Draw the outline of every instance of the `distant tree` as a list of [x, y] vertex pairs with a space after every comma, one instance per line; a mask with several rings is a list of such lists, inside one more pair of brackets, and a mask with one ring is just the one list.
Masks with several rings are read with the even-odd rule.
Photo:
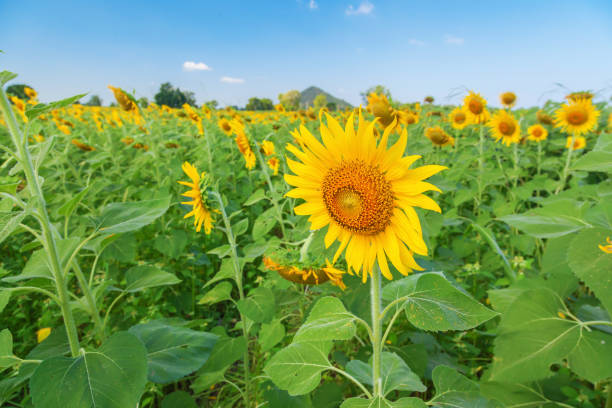
[[217, 100], [213, 100], [206, 102], [202, 105], [205, 105], [211, 109], [215, 109], [216, 110], [218, 108], [219, 104]]
[[336, 111], [337, 109], [337, 104], [334, 102], [328, 102], [326, 106], [329, 111]]
[[8, 86], [6, 89], [6, 93], [17, 97], [23, 100], [27, 100], [29, 99], [25, 92], [24, 88], [26, 87], [33, 88], [28, 85], [24, 84], [15, 84]]
[[295, 110], [299, 109], [300, 99], [300, 92], [296, 90], [291, 90], [284, 94], [279, 94], [278, 98], [281, 105], [287, 110]]
[[325, 94], [321, 93], [315, 97], [313, 101], [313, 105], [314, 109], [318, 110], [326, 106], [327, 104], [327, 98]]
[[137, 102], [140, 107], [145, 108], [149, 105], [150, 102], [149, 102], [148, 98], [144, 97], [142, 97], [138, 99]]
[[392, 102], [392, 99], [390, 91], [385, 86], [381, 85], [377, 85], [367, 89], [366, 91], [360, 94], [365, 105], [366, 103], [367, 105], [367, 96], [373, 93], [385, 95], [388, 98], [389, 102]]
[[265, 98], [260, 99], [255, 97], [249, 99], [249, 101], [245, 107], [246, 110], [258, 111], [267, 110], [272, 110], [274, 109], [274, 105], [271, 99]]
[[102, 106], [102, 102], [101, 98], [97, 95], [92, 95], [88, 101], [83, 105], [88, 106]]
[[179, 108], [186, 103], [187, 104], [194, 106], [196, 105], [195, 96], [193, 92], [189, 91], [183, 91], [178, 88], [175, 88], [168, 82], [161, 84], [159, 92], [154, 96], [155, 103], [159, 105], [165, 105], [174, 108]]

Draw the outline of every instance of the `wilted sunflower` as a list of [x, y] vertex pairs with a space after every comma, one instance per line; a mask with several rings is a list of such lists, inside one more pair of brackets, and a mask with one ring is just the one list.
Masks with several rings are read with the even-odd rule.
[[599, 248], [604, 252], [610, 254], [612, 254], [612, 242], [609, 237], [606, 238], [607, 244], [608, 245], [598, 245]]
[[84, 151], [94, 151], [95, 149], [95, 148], [91, 146], [81, 142], [77, 139], [73, 139], [72, 138], [71, 143], [80, 149]]
[[537, 110], [536, 117], [539, 123], [548, 125], [552, 125], [553, 121], [552, 117], [545, 112], [541, 110]]
[[569, 101], [576, 102], [582, 99], [585, 99], [590, 101], [593, 97], [594, 96], [591, 92], [587, 91], [579, 91], [577, 92], [573, 92], [567, 95], [566, 98]]
[[441, 127], [437, 126], [433, 127], [429, 127], [425, 130], [425, 134], [428, 139], [435, 145], [441, 147], [449, 145], [454, 145], [454, 138], [446, 133]]
[[540, 142], [546, 139], [548, 135], [548, 131], [541, 125], [540, 124], [536, 124], [531, 126], [527, 129], [528, 135], [529, 133], [528, 139], [533, 141]]
[[185, 161], [182, 166], [182, 168], [185, 173], [191, 180], [192, 182], [178, 181], [179, 184], [189, 187], [191, 189], [181, 195], [192, 199], [191, 201], [181, 202], [183, 204], [192, 206], [192, 210], [185, 215], [184, 218], [194, 217], [194, 225], [196, 228], [196, 232], [200, 232], [202, 225], [204, 225], [205, 233], [210, 234], [212, 229], [213, 221], [210, 210], [206, 207], [206, 200], [203, 194], [206, 188], [204, 172], [200, 175], [196, 167]]
[[577, 99], [568, 104], [562, 104], [560, 108], [555, 112], [555, 126], [561, 128], [565, 132], [577, 135], [581, 135], [586, 133], [593, 129], [596, 125], [600, 112], [596, 110], [589, 99]]
[[126, 111], [137, 111], [138, 109], [135, 103], [129, 97], [121, 88], [117, 88], [110, 85], [107, 88], [111, 89], [117, 101], [122, 109]]
[[231, 136], [232, 132], [232, 127], [229, 121], [225, 118], [221, 118], [217, 123], [219, 127], [227, 136]]
[[513, 107], [515, 103], [517, 98], [516, 96], [517, 95], [512, 92], [505, 92], [500, 95], [500, 101], [503, 106], [508, 108]]
[[488, 119], [489, 115], [486, 109], [487, 101], [477, 93], [472, 92], [474, 91], [469, 91], [468, 95], [464, 99], [464, 110], [467, 114], [470, 123], [477, 124], [485, 123]]
[[513, 143], [518, 143], [520, 140], [520, 127], [518, 122], [514, 116], [503, 110], [498, 110], [487, 124], [487, 126], [491, 129], [492, 137], [497, 141], [502, 140], [503, 145], [509, 146]]
[[342, 279], [342, 276], [345, 272], [336, 268], [326, 259], [326, 267], [318, 268], [300, 268], [295, 266], [279, 264], [267, 256], [263, 258], [264, 265], [267, 269], [278, 272], [280, 276], [289, 281], [302, 284], [319, 285], [329, 281], [329, 282], [343, 290], [347, 288]]
[[387, 149], [390, 134], [396, 123], [389, 125], [378, 143], [373, 134], [374, 122], [365, 121], [360, 113], [357, 133], [354, 127], [354, 115], [349, 116], [344, 130], [334, 118], [327, 114], [327, 125], [321, 123], [320, 128], [322, 144], [304, 126], [300, 126], [300, 138], [303, 142], [299, 148], [290, 144], [286, 148], [300, 160], [287, 159], [287, 164], [296, 175], [285, 174], [285, 181], [296, 188], [288, 192], [287, 196], [307, 201], [293, 209], [297, 215], [308, 215], [312, 231], [328, 226], [324, 242], [327, 248], [337, 239], [340, 243], [332, 262], [346, 249], [345, 256], [349, 269], [362, 274], [364, 283], [372, 272], [376, 259], [383, 276], [392, 279], [386, 257], [404, 276], [414, 269], [422, 270], [413, 258], [413, 253], [426, 255], [427, 251], [418, 217], [413, 207], [419, 207], [440, 212], [439, 204], [422, 193], [429, 190], [440, 191], [437, 187], [423, 180], [443, 170], [444, 166], [432, 165], [409, 169], [410, 165], [421, 157], [416, 155], [403, 157], [407, 142], [407, 131], [403, 131], [394, 145]]
[[566, 142], [566, 148], [568, 149], [577, 150], [582, 149], [586, 147], [586, 141], [585, 137], [581, 136], [576, 136], [574, 137], [573, 138], [573, 144], [572, 141], [572, 137], [567, 137]]
[[449, 120], [451, 124], [454, 129], [461, 130], [468, 125], [468, 118], [466, 113], [464, 109], [458, 107], [452, 110], [449, 116]]

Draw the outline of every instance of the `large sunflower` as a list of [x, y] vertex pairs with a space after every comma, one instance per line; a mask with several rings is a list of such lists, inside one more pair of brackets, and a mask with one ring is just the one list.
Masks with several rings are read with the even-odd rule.
[[589, 99], [583, 98], [581, 99], [577, 99], [568, 104], [562, 104], [560, 108], [555, 112], [555, 126], [562, 128], [563, 131], [577, 135], [581, 135], [586, 133], [593, 129], [596, 125], [600, 112], [596, 110]]
[[204, 187], [203, 183], [205, 172], [200, 175], [196, 167], [188, 162], [183, 162], [182, 169], [191, 180], [192, 182], [178, 181], [178, 183], [190, 188], [190, 190], [182, 194], [182, 195], [191, 199], [191, 201], [181, 202], [183, 204], [192, 206], [192, 210], [183, 217], [185, 218], [194, 217], [194, 225], [196, 228], [196, 233], [200, 231], [203, 223], [206, 234], [210, 234], [212, 229], [213, 221], [210, 210], [206, 207], [206, 201], [202, 194]]
[[497, 141], [501, 140], [506, 146], [510, 146], [513, 143], [518, 143], [520, 140], [520, 127], [518, 122], [514, 116], [503, 110], [498, 110], [487, 124], [491, 130], [492, 136]]
[[489, 114], [486, 108], [487, 101], [479, 94], [472, 91], [469, 91], [468, 95], [464, 99], [464, 109], [467, 114], [469, 119], [471, 123], [475, 124], [479, 124], [484, 123], [488, 120]]
[[386, 278], [393, 279], [387, 263], [387, 257], [403, 276], [415, 269], [422, 270], [413, 258], [413, 252], [425, 256], [427, 252], [418, 216], [413, 206], [440, 212], [440, 208], [436, 202], [422, 193], [432, 190], [440, 191], [437, 187], [423, 180], [443, 170], [445, 166], [431, 165], [410, 169], [411, 164], [421, 157], [417, 155], [403, 157], [407, 141], [407, 131], [403, 130], [396, 143], [387, 148], [390, 133], [396, 126], [395, 121], [388, 126], [377, 144], [373, 131], [375, 122], [365, 122], [360, 111], [358, 129], [355, 133], [353, 114], [348, 119], [344, 130], [336, 120], [327, 114], [327, 126], [322, 122], [320, 128], [322, 143], [313, 136], [304, 126], [300, 126], [300, 148], [290, 144], [286, 148], [300, 160], [287, 159], [288, 166], [295, 175], [285, 174], [285, 181], [296, 188], [286, 194], [290, 197], [304, 199], [305, 203], [295, 207], [295, 214], [308, 216], [313, 230], [329, 226], [324, 240], [327, 248], [337, 239], [340, 243], [332, 262], [344, 251], [349, 270], [361, 273], [364, 283], [372, 272], [375, 260]]

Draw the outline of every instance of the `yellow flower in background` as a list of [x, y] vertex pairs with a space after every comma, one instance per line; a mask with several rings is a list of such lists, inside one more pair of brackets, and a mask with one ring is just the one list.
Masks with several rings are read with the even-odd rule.
[[72, 138], [71, 143], [83, 151], [94, 151], [95, 149], [95, 148], [91, 146], [81, 142], [77, 139], [73, 139]]
[[36, 135], [33, 135], [34, 140], [35, 140], [39, 143], [45, 142], [44, 141], [45, 139], [43, 135], [39, 134], [34, 134]]
[[278, 272], [280, 276], [287, 280], [295, 283], [313, 285], [319, 285], [328, 282], [328, 281], [342, 290], [346, 290], [346, 286], [342, 280], [342, 276], [345, 272], [336, 268], [326, 259], [326, 267], [318, 268], [299, 268], [295, 266], [285, 265], [279, 264], [267, 256], [263, 258], [264, 266], [269, 270]]
[[278, 173], [280, 163], [278, 159], [279, 158], [273, 157], [269, 159], [268, 158], [267, 164], [270, 169], [273, 170], [273, 175], [277, 175]]
[[586, 147], [586, 141], [585, 137], [581, 136], [575, 136], [572, 145], [572, 137], [567, 137], [566, 142], [566, 148], [568, 149], [577, 150], [582, 149]]
[[232, 121], [232, 129], [236, 132], [236, 136], [235, 141], [240, 152], [242, 154], [245, 161], [245, 167], [249, 170], [253, 169], [256, 164], [256, 157], [254, 152], [252, 151], [249, 140], [244, 130], [244, 127], [236, 121]]
[[532, 141], [540, 142], [546, 139], [548, 135], [548, 131], [543, 126], [539, 124], [536, 124], [531, 126], [527, 129], [528, 135], [529, 133], [528, 139]]
[[322, 142], [318, 141], [303, 124], [298, 131], [303, 142], [299, 147], [290, 144], [286, 147], [299, 161], [287, 159], [287, 164], [293, 173], [284, 176], [287, 183], [295, 188], [287, 193], [289, 197], [302, 199], [306, 202], [294, 208], [295, 214], [308, 216], [312, 231], [328, 226], [324, 241], [327, 248], [336, 240], [341, 242], [332, 262], [335, 263], [340, 254], [344, 252], [349, 269], [361, 274], [364, 283], [372, 272], [375, 260], [386, 279], [392, 279], [387, 259], [405, 276], [414, 269], [422, 270], [413, 258], [413, 253], [427, 255], [427, 248], [423, 240], [421, 226], [414, 206], [440, 212], [438, 204], [422, 193], [432, 190], [440, 191], [436, 186], [422, 181], [447, 167], [432, 165], [410, 169], [411, 165], [422, 156], [415, 155], [403, 157], [407, 142], [407, 131], [403, 129], [397, 142], [388, 148], [389, 135], [397, 123], [390, 123], [378, 143], [373, 134], [374, 122], [365, 121], [360, 112], [357, 133], [354, 126], [354, 115], [349, 116], [344, 130], [332, 116], [326, 113], [327, 125], [321, 122], [320, 129]]
[[569, 101], [576, 102], [580, 100], [592, 100], [593, 96], [594, 96], [591, 92], [587, 91], [580, 91], [576, 92], [573, 92], [567, 95], [566, 98]]
[[261, 145], [263, 153], [267, 156], [273, 155], [275, 153], [275, 149], [274, 144], [270, 141], [267, 140], [263, 141]]
[[513, 115], [504, 110], [498, 110], [487, 124], [490, 129], [492, 134], [491, 136], [497, 141], [502, 140], [503, 145], [509, 146], [513, 143], [518, 143], [520, 140], [520, 127], [518, 122]]
[[368, 103], [367, 110], [379, 119], [379, 123], [385, 128], [395, 121], [396, 117], [396, 114], [394, 110], [391, 106], [385, 94], [380, 94], [372, 93], [367, 96]]
[[607, 245], [598, 245], [599, 248], [604, 252], [608, 254], [612, 254], [612, 242], [608, 236], [606, 239]]
[[27, 103], [33, 105], [39, 104], [38, 103], [37, 99], [38, 95], [37, 92], [33, 89], [29, 87], [25, 86], [27, 87], [24, 87], [24, 93], [27, 95], [28, 99]]
[[487, 101], [477, 93], [472, 92], [474, 91], [469, 91], [468, 95], [464, 99], [463, 103], [464, 109], [468, 116], [469, 122], [473, 124], [478, 124], [485, 123], [488, 119], [489, 115], [486, 109]]
[[541, 110], [537, 110], [536, 117], [539, 123], [544, 125], [552, 125], [553, 123], [553, 118], [545, 112]]
[[279, 103], [279, 104], [274, 105], [275, 110], [278, 112], [284, 113], [286, 111], [283, 105]]
[[564, 103], [555, 113], [555, 126], [570, 134], [581, 135], [591, 131], [596, 125], [600, 112], [596, 110], [589, 99], [584, 98], [572, 100], [569, 104]]
[[210, 234], [212, 229], [213, 223], [211, 212], [206, 205], [206, 200], [203, 194], [205, 191], [205, 174], [203, 171], [200, 175], [196, 167], [186, 161], [182, 164], [182, 168], [185, 173], [191, 180], [192, 182], [178, 181], [179, 184], [189, 187], [191, 189], [181, 195], [192, 199], [191, 201], [181, 202], [181, 204], [190, 205], [193, 209], [183, 217], [186, 219], [192, 216], [194, 217], [194, 225], [196, 228], [196, 232], [200, 232], [203, 224], [204, 226], [205, 234]]
[[515, 96], [517, 95], [512, 92], [505, 92], [500, 95], [500, 101], [503, 106], [509, 108], [513, 106], [516, 102], [517, 97]]
[[457, 130], [461, 130], [466, 127], [469, 123], [468, 121], [468, 117], [463, 108], [457, 107], [450, 112], [449, 117], [449, 121], [452, 127]]
[[112, 91], [114, 95], [116, 100], [124, 111], [136, 111], [138, 110], [137, 106], [131, 98], [120, 88], [114, 87], [108, 84], [108, 88]]
[[231, 136], [232, 134], [232, 127], [229, 121], [225, 118], [221, 118], [217, 123], [219, 127], [227, 136]]
[[44, 328], [39, 329], [36, 333], [37, 337], [37, 342], [40, 343], [46, 339], [51, 333], [52, 329], [48, 327]]
[[419, 115], [417, 112], [413, 112], [409, 110], [406, 110], [402, 111], [396, 111], [398, 118], [399, 123], [407, 125], [411, 125], [416, 124], [419, 122]]
[[454, 138], [446, 133], [441, 127], [438, 126], [434, 127], [430, 127], [425, 130], [425, 134], [428, 139], [435, 145], [440, 147], [450, 145], [454, 145]]
[[26, 107], [26, 103], [19, 98], [15, 96], [11, 95], [8, 95], [10, 100], [13, 104], [19, 114], [22, 118], [24, 122], [28, 122], [28, 118], [25, 114]]

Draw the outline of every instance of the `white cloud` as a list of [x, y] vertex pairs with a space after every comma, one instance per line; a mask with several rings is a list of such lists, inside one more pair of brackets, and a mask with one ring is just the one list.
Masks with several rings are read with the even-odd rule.
[[353, 5], [349, 5], [347, 9], [346, 10], [346, 14], [349, 15], [366, 15], [370, 14], [373, 10], [374, 9], [374, 5], [368, 1], [364, 0], [356, 9]]
[[212, 69], [206, 64], [202, 62], [199, 62], [187, 61], [183, 63], [183, 70], [186, 71], [211, 71]]
[[233, 84], [241, 84], [245, 82], [245, 80], [241, 78], [235, 78], [226, 76], [222, 76], [220, 80], [221, 82]]
[[310, 0], [308, 6], [311, 10], [317, 9], [318, 7], [318, 5], [315, 0]]
[[420, 46], [424, 46], [425, 44], [425, 42], [415, 39], [409, 39], [408, 42], [411, 45]]
[[463, 45], [464, 43], [464, 38], [462, 38], [450, 35], [446, 35], [445, 38], [445, 42], [448, 44], [459, 45]]

